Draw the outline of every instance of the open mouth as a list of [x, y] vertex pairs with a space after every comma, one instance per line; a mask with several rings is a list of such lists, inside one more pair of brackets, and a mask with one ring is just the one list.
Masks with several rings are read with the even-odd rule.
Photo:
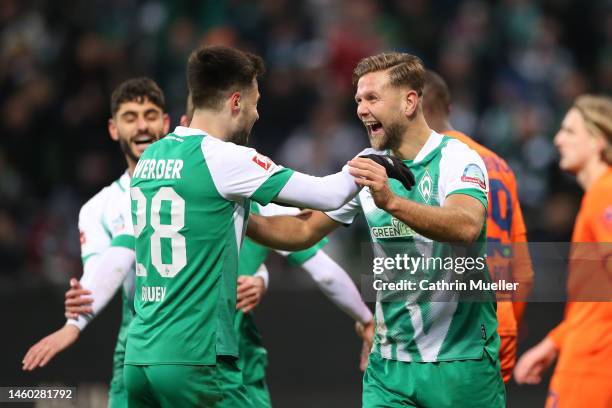
[[142, 148], [147, 146], [154, 142], [154, 139], [150, 136], [147, 135], [143, 136], [139, 136], [133, 139], [132, 138], [132, 143], [136, 145], [137, 146]]
[[379, 122], [364, 122], [365, 125], [371, 135], [376, 135], [382, 132], [383, 128], [382, 124]]

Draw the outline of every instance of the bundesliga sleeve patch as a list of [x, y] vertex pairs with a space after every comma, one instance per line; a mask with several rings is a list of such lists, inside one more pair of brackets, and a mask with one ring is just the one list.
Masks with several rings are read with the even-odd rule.
[[478, 165], [474, 163], [469, 163], [465, 168], [462, 176], [460, 181], [465, 182], [472, 183], [478, 185], [481, 189], [486, 189], [486, 186], [484, 173]]
[[84, 245], [87, 242], [85, 233], [84, 231], [80, 231], [80, 245]]
[[271, 171], [274, 167], [275, 166], [271, 159], [258, 153], [257, 153], [252, 157], [252, 161], [266, 171]]

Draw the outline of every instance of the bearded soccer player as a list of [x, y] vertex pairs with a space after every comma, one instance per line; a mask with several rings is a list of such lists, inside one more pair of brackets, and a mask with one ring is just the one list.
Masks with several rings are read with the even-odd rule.
[[516, 358], [517, 330], [524, 310], [526, 298], [532, 286], [533, 274], [527, 246], [527, 234], [519, 201], [515, 176], [512, 170], [503, 159], [465, 134], [454, 129], [449, 120], [451, 101], [450, 93], [447, 84], [437, 73], [427, 70], [423, 106], [426, 121], [430, 127], [440, 133], [460, 140], [478, 153], [484, 161], [489, 177], [490, 188], [488, 198], [489, 204], [487, 218], [487, 238], [488, 244], [487, 263], [494, 282], [505, 280], [519, 283], [516, 293], [499, 292], [497, 306], [498, 330], [501, 339], [500, 358], [503, 380], [507, 383], [511, 378]]
[[[44, 366], [59, 352], [74, 343], [91, 318], [101, 310], [112, 297], [118, 287], [123, 285], [122, 297], [123, 303], [122, 321], [119, 332], [114, 356], [113, 375], [109, 392], [109, 407], [127, 407], [127, 395], [123, 379], [123, 366], [128, 327], [133, 317], [134, 259], [133, 252], [134, 246], [129, 189], [130, 179], [139, 158], [145, 149], [168, 132], [169, 122], [163, 93], [153, 80], [146, 78], [134, 78], [121, 83], [113, 92], [111, 98], [111, 117], [108, 122], [108, 130], [112, 139], [120, 143], [128, 168], [120, 178], [90, 199], [82, 208], [79, 215], [79, 225], [84, 273], [80, 283], [71, 280], [72, 289], [67, 292], [67, 307], [78, 306], [72, 311], [86, 313], [86, 315], [72, 314], [64, 327], [46, 337], [30, 348], [23, 360], [23, 369], [30, 370]], [[91, 293], [81, 288], [81, 284], [87, 288], [96, 288], [95, 297], [84, 304], [79, 303], [78, 297]]]
[[309, 176], [278, 165], [244, 145], [258, 116], [257, 103], [259, 96], [257, 79], [263, 71], [263, 62], [260, 57], [228, 47], [204, 47], [192, 52], [187, 65], [187, 79], [194, 106], [194, 115], [189, 128], [179, 126], [170, 134], [147, 149], [136, 167], [131, 185], [137, 262], [136, 273], [135, 317], [129, 329], [124, 371], [129, 404], [133, 406], [172, 406], [251, 407], [237, 362], [238, 346], [233, 327], [236, 304], [236, 286], [239, 250], [252, 200], [264, 205], [272, 201], [295, 206], [325, 210], [339, 208], [355, 196], [360, 188], [347, 167], [338, 173], [321, 178]]
[[[247, 233], [261, 244], [288, 249], [298, 249], [316, 242], [340, 225], [352, 223], [358, 212], [364, 212], [375, 249], [389, 258], [404, 255], [413, 258], [445, 258], [454, 256], [451, 243], [469, 245], [466, 251], [473, 257], [484, 259], [488, 180], [484, 163], [477, 153], [456, 139], [441, 135], [428, 127], [423, 115], [422, 104], [425, 70], [420, 59], [410, 54], [388, 53], [365, 58], [356, 67], [352, 80], [357, 86], [355, 97], [358, 117], [365, 125], [373, 148], [363, 153], [390, 153], [403, 160], [416, 178], [417, 186], [409, 191], [394, 180], [388, 180], [383, 166], [358, 158], [349, 161], [351, 173], [364, 188], [357, 197], [338, 210], [326, 213], [315, 212], [299, 217], [252, 217]], [[499, 340], [494, 301], [463, 302], [461, 293], [423, 293], [418, 291], [398, 294], [400, 301], [386, 301], [381, 290], [377, 294], [374, 342], [363, 381], [363, 407], [505, 407], [505, 391], [498, 358]], [[456, 273], [435, 266], [431, 270], [421, 269], [415, 272], [433, 280]], [[484, 261], [482, 268], [469, 273], [484, 282], [491, 280]], [[367, 331], [363, 334], [367, 339], [372, 334]], [[489, 292], [485, 298], [495, 300]], [[391, 232], [379, 235], [380, 230]]]
[[[576, 407], [607, 408], [612, 407], [612, 308], [610, 293], [612, 270], [610, 243], [612, 243], [612, 98], [604, 96], [584, 95], [578, 97], [567, 113], [554, 140], [561, 156], [560, 168], [575, 175], [579, 184], [585, 191], [573, 231], [568, 280], [568, 299], [564, 319], [547, 337], [520, 357], [514, 372], [517, 383], [538, 384], [544, 371], [559, 357], [550, 385], [546, 408], [572, 408]], [[599, 292], [596, 297], [590, 291]]]

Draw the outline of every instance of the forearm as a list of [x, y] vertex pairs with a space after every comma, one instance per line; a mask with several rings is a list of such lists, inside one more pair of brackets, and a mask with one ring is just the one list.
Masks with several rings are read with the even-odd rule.
[[[291, 251], [303, 250], [312, 246], [322, 239], [326, 235], [336, 226], [335, 222], [325, 215], [321, 213], [310, 214], [297, 216], [281, 216], [265, 217], [254, 215], [250, 216], [247, 229], [247, 236], [259, 243], [270, 248]], [[317, 227], [313, 226], [307, 219], [313, 216], [328, 218], [324, 225]]]
[[317, 177], [295, 172], [284, 187], [277, 196], [274, 201], [287, 204], [301, 208], [309, 208], [317, 210], [326, 211], [334, 210], [340, 207], [350, 200], [358, 193], [360, 188], [354, 181], [354, 177], [350, 175], [346, 169], [341, 170], [343, 171], [324, 177]]
[[478, 236], [482, 228], [482, 220], [480, 220], [471, 213], [457, 206], [449, 207], [437, 207], [422, 204], [396, 196], [391, 201], [385, 210], [396, 218], [403, 222], [415, 231], [420, 234], [435, 241], [468, 244], [472, 243]]
[[80, 315], [77, 319], [69, 319], [68, 323], [76, 326], [82, 330], [108, 303], [122, 284], [133, 265], [135, 260], [135, 253], [133, 250], [121, 247], [111, 247], [99, 256], [93, 268], [85, 268], [84, 274], [80, 281], [83, 287], [91, 291], [91, 295], [93, 302], [91, 306], [93, 311], [91, 315], [85, 316]]
[[320, 289], [335, 305], [346, 313], [354, 320], [364, 324], [372, 320], [372, 315], [369, 309], [364, 303], [356, 286], [343, 268], [342, 268], [326, 254], [322, 251], [318, 251], [313, 257], [301, 265], [312, 277]]

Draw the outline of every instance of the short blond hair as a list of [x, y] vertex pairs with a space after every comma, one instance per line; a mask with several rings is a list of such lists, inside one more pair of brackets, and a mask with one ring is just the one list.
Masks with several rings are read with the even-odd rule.
[[572, 107], [578, 110], [582, 117], [589, 132], [594, 136], [602, 136], [606, 142], [606, 146], [602, 153], [602, 158], [608, 165], [612, 165], [612, 98], [606, 96], [585, 94], [577, 97]]
[[358, 80], [367, 73], [388, 70], [391, 85], [396, 86], [407, 86], [416, 91], [419, 96], [422, 96], [425, 80], [425, 69], [422, 60], [417, 56], [406, 53], [400, 53], [394, 52], [392, 53], [384, 53], [364, 58], [359, 62], [354, 70], [352, 78], [353, 85], [357, 84]]

